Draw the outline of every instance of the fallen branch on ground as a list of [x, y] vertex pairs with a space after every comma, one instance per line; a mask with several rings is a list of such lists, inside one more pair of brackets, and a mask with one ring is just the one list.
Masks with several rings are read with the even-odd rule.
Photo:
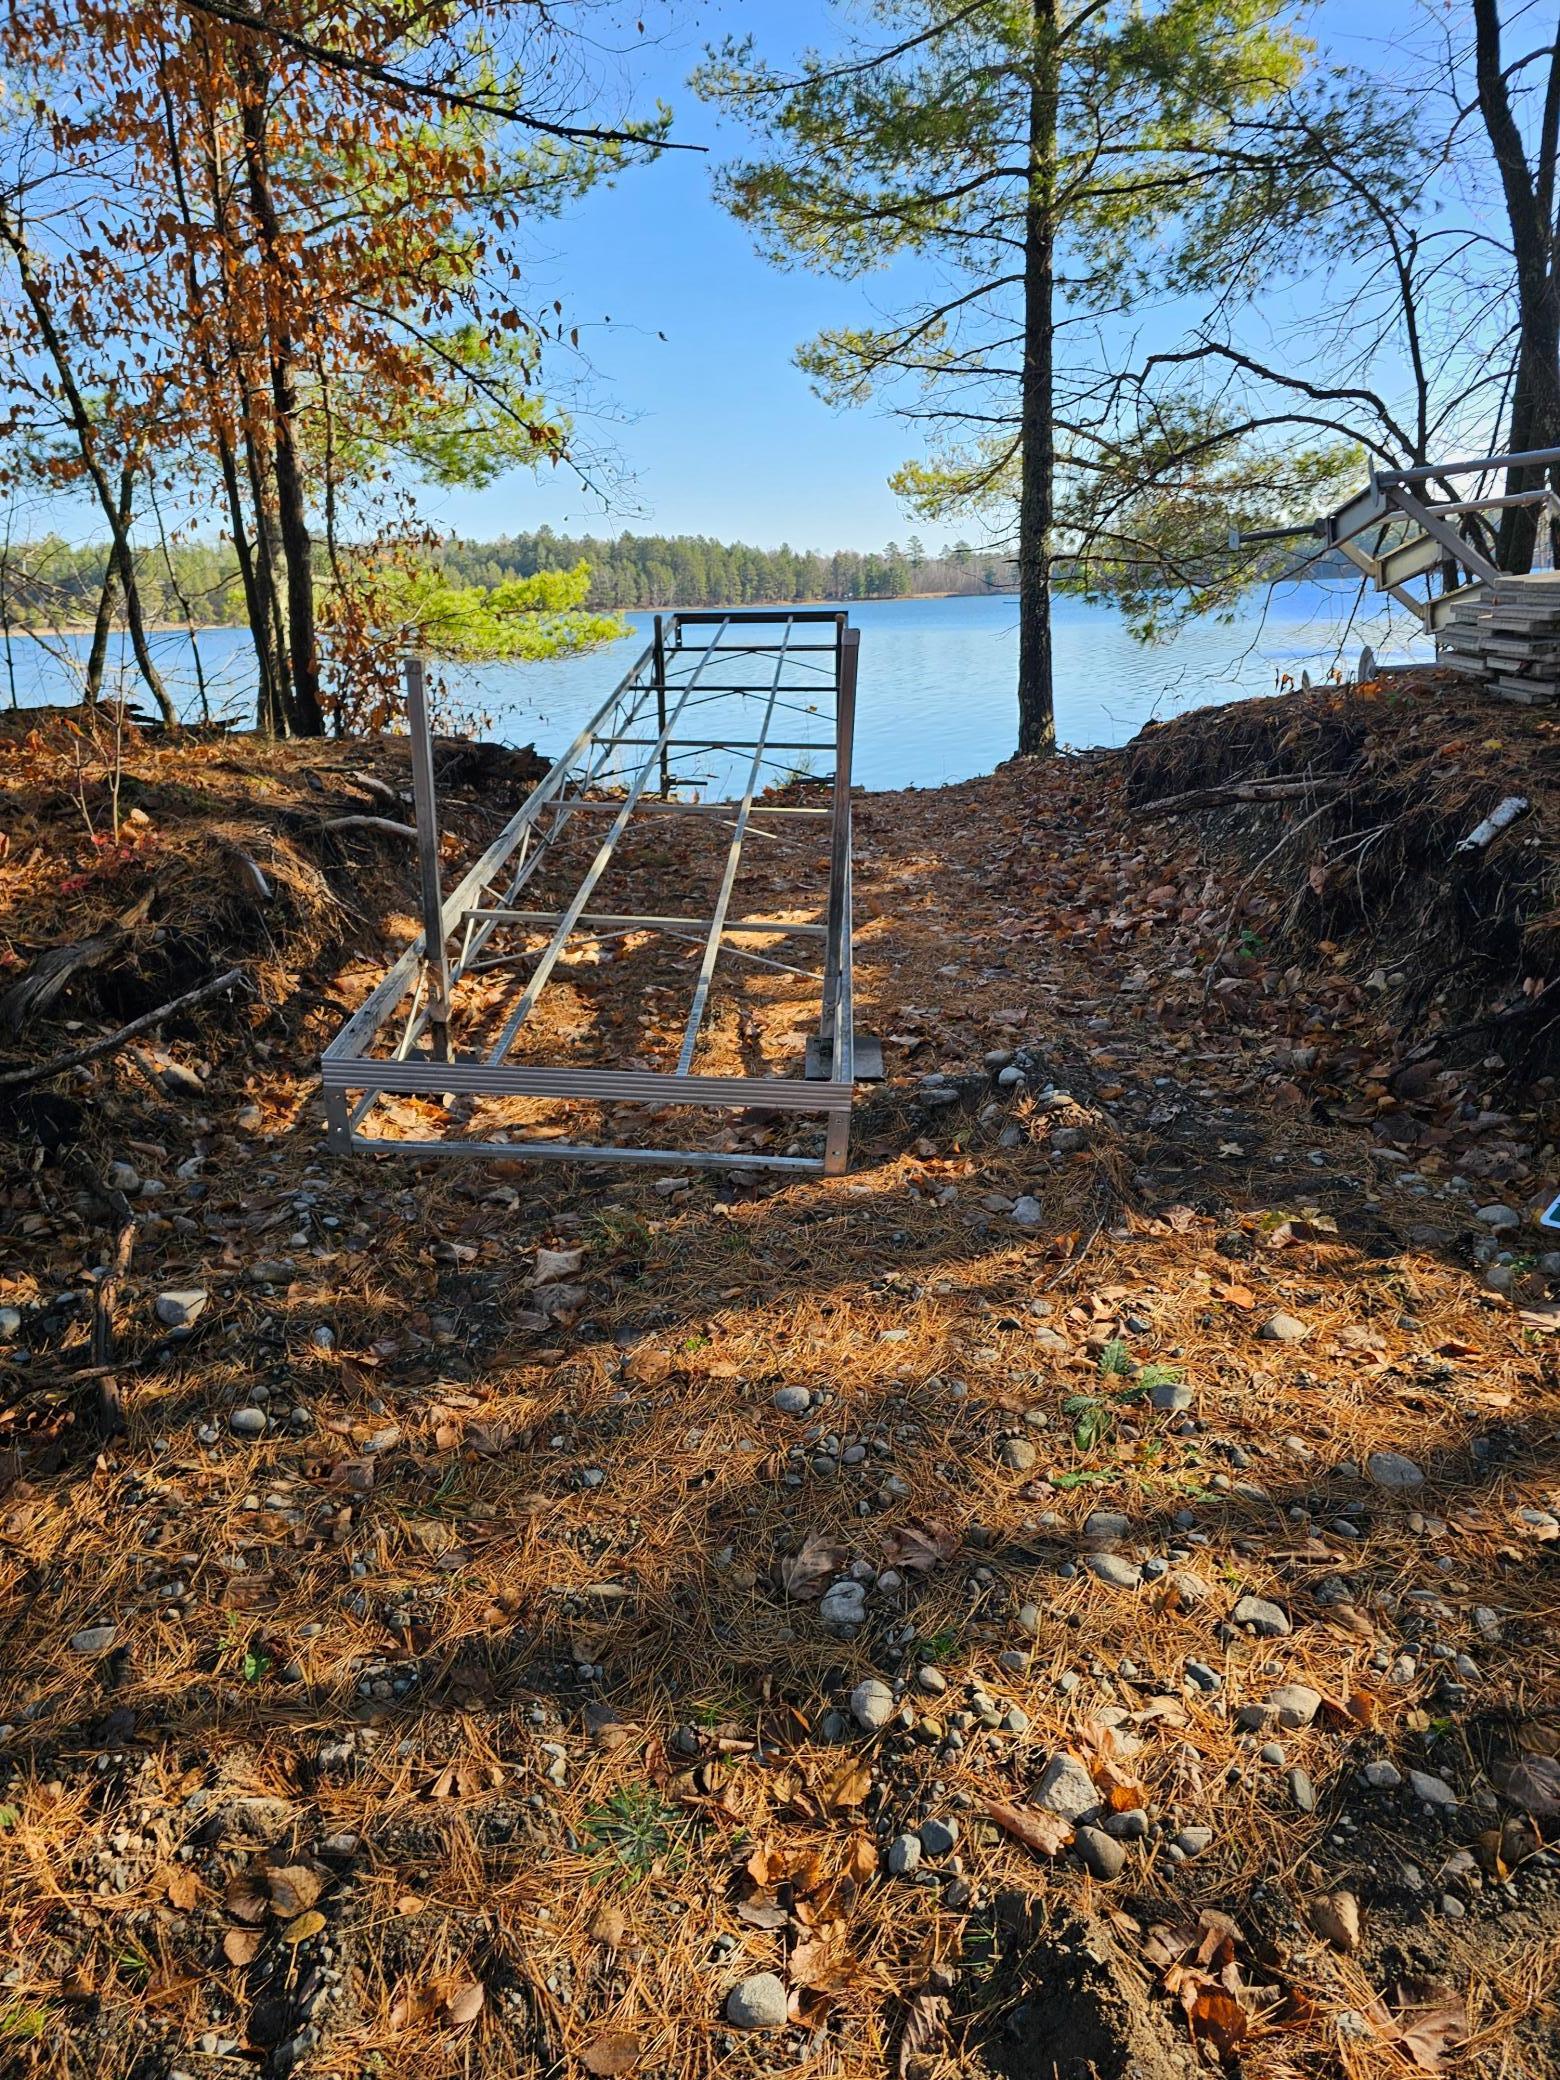
[[1281, 779], [1233, 783], [1201, 788], [1136, 805], [1134, 813], [1139, 816], [1167, 815], [1195, 809], [1241, 803], [1254, 804], [1300, 799], [1313, 799], [1324, 793], [1332, 796], [1347, 789], [1349, 783], [1339, 776], [1323, 776], [1313, 779]]
[[399, 836], [415, 840], [418, 834], [414, 826], [387, 818], [366, 814], [352, 814], [325, 820], [317, 827], [324, 830], [335, 832], [351, 829], [365, 829]]
[[242, 981], [243, 968], [233, 968], [193, 990], [148, 1012], [121, 1028], [83, 1047], [34, 1065], [0, 1072], [0, 1087], [15, 1087], [46, 1079], [112, 1052], [175, 1014], [204, 1002]]

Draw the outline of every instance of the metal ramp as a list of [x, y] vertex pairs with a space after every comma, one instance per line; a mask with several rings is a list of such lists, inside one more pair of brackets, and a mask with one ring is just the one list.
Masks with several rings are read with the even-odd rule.
[[[497, 837], [446, 896], [442, 887], [434, 761], [422, 660], [409, 657], [405, 670], [425, 927], [324, 1052], [322, 1070], [329, 1145], [339, 1152], [711, 1166], [836, 1174], [845, 1170], [854, 1083], [881, 1072], [881, 1052], [854, 1032], [850, 793], [859, 639], [844, 612], [820, 609], [681, 613], [655, 617], [653, 640]], [[547, 1056], [521, 1061], [538, 1003], [570, 950], [653, 942], [699, 948], [679, 1043], [662, 1065], [606, 1066]], [[570, 1137], [501, 1126], [473, 1137], [460, 1132], [454, 1114], [473, 1107], [536, 1114], [535, 1100], [555, 1101], [605, 1124], [622, 1107], [653, 1116], [665, 1107], [822, 1116], [818, 1152], [777, 1154]], [[816, 986], [817, 1025], [796, 1075], [701, 1074], [699, 1060], [717, 967], [724, 958], [807, 979]], [[631, 837], [664, 818], [699, 818], [703, 832], [727, 834], [717, 880], [703, 905], [596, 907], [608, 871], [633, 874]], [[827, 834], [821, 886], [807, 918], [749, 915], [734, 899], [746, 844], [756, 838], [793, 846]], [[448, 1131], [408, 1138], [374, 1132], [373, 1112], [388, 1095], [435, 1101], [451, 1114]], [[827, 760], [827, 802], [766, 799], [770, 776], [794, 776], [802, 760]], [[571, 865], [572, 891], [527, 903], [526, 894], [599, 829], [602, 836]]]
[[[1467, 496], [1454, 496], [1459, 480], [1560, 464], [1560, 447], [1459, 460], [1394, 471], [1372, 471], [1367, 485], [1333, 512], [1306, 525], [1231, 534], [1231, 547], [1287, 539], [1314, 539], [1317, 554], [1336, 549], [1380, 590], [1412, 614], [1442, 648], [1442, 635], [1504, 575], [1493, 559], [1494, 540], [1480, 522], [1485, 515], [1514, 506], [1535, 506], [1552, 519], [1560, 516], [1560, 496], [1548, 483], [1512, 494], [1475, 490]], [[1427, 581], [1423, 594], [1408, 589], [1420, 577]]]

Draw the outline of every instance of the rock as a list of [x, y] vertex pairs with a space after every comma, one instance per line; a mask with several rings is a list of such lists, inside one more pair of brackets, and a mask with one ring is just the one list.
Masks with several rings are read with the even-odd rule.
[[83, 1629], [70, 1637], [69, 1644], [72, 1651], [85, 1656], [99, 1656], [105, 1653], [114, 1645], [117, 1635], [117, 1627], [113, 1622]]
[[1076, 1823], [1092, 1816], [1099, 1810], [1099, 1794], [1087, 1770], [1071, 1755], [1062, 1753], [1054, 1755], [1035, 1786], [1034, 1795], [1036, 1802], [1064, 1819]]
[[865, 1587], [852, 1579], [834, 1583], [821, 1599], [819, 1610], [821, 1620], [827, 1626], [841, 1627], [860, 1625], [865, 1619]]
[[1309, 1334], [1309, 1327], [1292, 1315], [1281, 1310], [1276, 1312], [1264, 1322], [1259, 1332], [1260, 1337], [1265, 1340], [1290, 1343], [1302, 1340]]
[[785, 2027], [788, 2019], [788, 1997], [785, 1985], [775, 1973], [765, 1972], [747, 1977], [729, 1991], [725, 2006], [726, 2018], [733, 2026], [747, 2030], [777, 2030]]
[[1287, 1787], [1292, 1801], [1299, 1810], [1308, 1814], [1314, 1812], [1316, 1807], [1316, 1793], [1311, 1779], [1304, 1769], [1297, 1766], [1288, 1772]]
[[253, 1406], [244, 1406], [233, 1410], [229, 1418], [229, 1424], [232, 1431], [241, 1436], [257, 1436], [263, 1434], [267, 1426], [267, 1418], [262, 1410]]
[[947, 1687], [947, 1680], [942, 1671], [933, 1666], [924, 1666], [917, 1673], [917, 1687], [925, 1694], [935, 1696], [945, 1694]]
[[1221, 1673], [1202, 1660], [1193, 1658], [1188, 1660], [1185, 1666], [1187, 1677], [1201, 1689], [1208, 1692], [1216, 1692], [1222, 1688], [1223, 1680]]
[[1239, 1599], [1232, 1613], [1235, 1624], [1249, 1627], [1262, 1637], [1278, 1637], [1288, 1635], [1291, 1630], [1291, 1623], [1285, 1612], [1276, 1604], [1253, 1595], [1246, 1595]]
[[209, 1297], [206, 1290], [198, 1288], [165, 1290], [156, 1297], [154, 1308], [157, 1320], [165, 1326], [174, 1329], [192, 1326], [204, 1311]]
[[782, 1413], [799, 1416], [806, 1413], [811, 1405], [811, 1395], [808, 1389], [795, 1385], [787, 1385], [778, 1389], [772, 1397], [773, 1406]]
[[1411, 1769], [1407, 1773], [1408, 1784], [1413, 1795], [1427, 1805], [1443, 1809], [1456, 1807], [1460, 1802], [1457, 1793], [1440, 1776]]
[[109, 1165], [106, 1178], [107, 1188], [128, 1194], [133, 1194], [139, 1191], [142, 1180], [140, 1175], [133, 1165], [123, 1160], [116, 1160]]
[[887, 1868], [893, 1875], [906, 1875], [918, 1868], [922, 1854], [922, 1845], [917, 1835], [905, 1833], [898, 1836], [891, 1842], [887, 1854]]
[[1209, 1848], [1213, 1840], [1213, 1828], [1203, 1825], [1191, 1825], [1181, 1829], [1174, 1838], [1175, 1845], [1188, 1858], [1199, 1855]]
[[1406, 1456], [1390, 1449], [1371, 1453], [1366, 1462], [1366, 1474], [1377, 1486], [1391, 1490], [1412, 1490], [1421, 1486], [1425, 1478], [1424, 1472], [1418, 1464]]
[[859, 1726], [869, 1733], [876, 1733], [887, 1725], [895, 1710], [895, 1699], [891, 1687], [880, 1678], [868, 1678], [854, 1687], [850, 1699], [850, 1709]]
[[1475, 1218], [1480, 1222], [1493, 1230], [1508, 1230], [1522, 1226], [1522, 1215], [1515, 1209], [1502, 1203], [1494, 1203], [1477, 1209]]
[[1079, 1152], [1088, 1146], [1088, 1136], [1085, 1130], [1074, 1127], [1065, 1127], [1053, 1131], [1049, 1138], [1051, 1149], [1060, 1154], [1069, 1154]]
[[1043, 1219], [1043, 1212], [1038, 1200], [1029, 1195], [1023, 1195], [1016, 1200], [1011, 1211], [1011, 1217], [1015, 1224], [1023, 1228], [1031, 1230], [1039, 1228]]
[[1361, 1778], [1369, 1788], [1380, 1791], [1391, 1791], [1399, 1788], [1403, 1781], [1402, 1773], [1388, 1760], [1380, 1759], [1366, 1763], [1361, 1770]]
[[1027, 1602], [1020, 1607], [1017, 1616], [1017, 1627], [1028, 1638], [1037, 1638], [1040, 1632], [1042, 1621], [1042, 1614], [1039, 1606], [1033, 1602]]
[[1185, 1411], [1192, 1406], [1195, 1398], [1194, 1391], [1186, 1382], [1173, 1382], [1152, 1387], [1149, 1398], [1151, 1405], [1156, 1411], [1175, 1413]]
[[1131, 1841], [1145, 1839], [1149, 1830], [1149, 1817], [1145, 1808], [1134, 1807], [1110, 1815], [1104, 1822], [1105, 1832], [1121, 1841]]
[[1033, 1469], [1037, 1460], [1036, 1446], [1025, 1438], [1008, 1438], [1003, 1440], [999, 1450], [999, 1459], [1004, 1468], [1012, 1472], [1027, 1473]]
[[1253, 1732], [1261, 1730], [1267, 1725], [1270, 1714], [1269, 1707], [1262, 1703], [1248, 1703], [1238, 1708], [1233, 1722], [1237, 1732]]
[[1282, 1767], [1287, 1759], [1286, 1750], [1279, 1742], [1266, 1742], [1260, 1750], [1260, 1761], [1271, 1767]]
[[1307, 1918], [1312, 1929], [1335, 1949], [1346, 1953], [1354, 1951], [1359, 1945], [1361, 1928], [1359, 1904], [1354, 1894], [1346, 1890], [1318, 1893], [1308, 1902], [1306, 1910]]
[[1190, 1569], [1178, 1569], [1171, 1577], [1172, 1584], [1182, 1601], [1188, 1604], [1195, 1604], [1207, 1601], [1214, 1593], [1212, 1586], [1201, 1575]]
[[1123, 1842], [1100, 1828], [1085, 1825], [1076, 1830], [1075, 1846], [1087, 1869], [1097, 1879], [1110, 1883], [1119, 1876], [1126, 1863], [1127, 1851]]
[[951, 1853], [959, 1841], [959, 1824], [956, 1818], [943, 1819], [936, 1818], [923, 1822], [918, 1831], [921, 1848], [929, 1856], [939, 1856]]
[[18, 1335], [22, 1325], [22, 1316], [19, 1309], [9, 1306], [0, 1307], [0, 1336], [9, 1339]]
[[1294, 1731], [1310, 1726], [1322, 1704], [1321, 1694], [1306, 1685], [1295, 1683], [1282, 1685], [1272, 1692], [1267, 1700], [1269, 1708], [1276, 1714], [1279, 1725], [1286, 1730]]
[[1131, 1589], [1141, 1585], [1142, 1575], [1139, 1567], [1119, 1555], [1111, 1553], [1098, 1553], [1087, 1556], [1086, 1567], [1100, 1580], [1112, 1586]]
[[1096, 1508], [1086, 1517], [1083, 1527], [1083, 1539], [1086, 1546], [1095, 1551], [1106, 1551], [1122, 1541], [1130, 1531], [1130, 1519], [1118, 1513]]

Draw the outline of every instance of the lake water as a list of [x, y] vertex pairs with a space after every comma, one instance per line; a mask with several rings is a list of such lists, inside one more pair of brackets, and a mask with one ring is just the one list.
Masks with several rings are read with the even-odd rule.
[[[1306, 581], [1284, 586], [1247, 604], [1232, 625], [1200, 620], [1160, 646], [1139, 645], [1115, 613], [1070, 599], [1057, 602], [1054, 629], [1057, 724], [1060, 740], [1076, 748], [1122, 744], [1150, 719], [1277, 690], [1282, 679], [1352, 672], [1363, 644], [1370, 643], [1383, 660], [1430, 654], [1422, 638], [1411, 643], [1401, 615], [1389, 622], [1373, 596], [1361, 607], [1357, 584]], [[861, 635], [855, 778], [867, 787], [931, 786], [985, 772], [1011, 753], [1015, 743], [1016, 601], [1007, 595], [852, 603], [848, 610]], [[563, 749], [648, 639], [651, 616], [634, 613], [628, 638], [592, 655], [545, 664], [447, 670], [447, 695], [456, 709], [483, 718], [488, 733], [550, 753]], [[252, 711], [253, 666], [244, 632], [220, 628], [198, 637], [213, 711], [247, 717]], [[16, 698], [23, 705], [76, 698], [70, 671], [44, 645], [20, 638], [10, 651]], [[188, 637], [157, 636], [158, 662], [182, 708], [193, 711], [195, 692]], [[0, 660], [0, 703], [10, 692]], [[131, 678], [131, 696], [144, 704], [144, 690]], [[85, 637], [71, 646], [84, 655]]]

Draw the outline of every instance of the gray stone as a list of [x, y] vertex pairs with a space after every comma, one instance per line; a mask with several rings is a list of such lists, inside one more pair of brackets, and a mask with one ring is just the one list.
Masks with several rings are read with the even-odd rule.
[[1281, 1310], [1274, 1313], [1262, 1326], [1259, 1332], [1260, 1337], [1265, 1340], [1289, 1343], [1303, 1340], [1309, 1333], [1309, 1327], [1292, 1315]]
[[944, 1694], [947, 1688], [947, 1680], [943, 1672], [933, 1666], [925, 1666], [920, 1669], [917, 1676], [917, 1686], [925, 1694], [936, 1696]]
[[1123, 1540], [1130, 1531], [1130, 1521], [1125, 1515], [1097, 1508], [1086, 1517], [1083, 1527], [1083, 1541], [1091, 1550], [1100, 1551], [1108, 1550]]
[[1149, 1817], [1145, 1808], [1138, 1807], [1111, 1814], [1104, 1822], [1105, 1831], [1119, 1840], [1126, 1841], [1140, 1840], [1146, 1837], [1149, 1829]]
[[787, 1385], [778, 1389], [772, 1397], [773, 1404], [780, 1412], [790, 1415], [801, 1415], [806, 1413], [811, 1405], [811, 1394], [807, 1388], [795, 1385]]
[[1239, 1732], [1253, 1732], [1262, 1730], [1267, 1724], [1271, 1714], [1267, 1704], [1253, 1702], [1242, 1705], [1235, 1714], [1234, 1723], [1235, 1730]]
[[1193, 1658], [1186, 1662], [1186, 1676], [1200, 1688], [1209, 1692], [1216, 1692], [1222, 1688], [1223, 1678], [1221, 1673], [1202, 1660]]
[[1076, 1831], [1075, 1846], [1086, 1867], [1095, 1878], [1109, 1883], [1119, 1876], [1126, 1863], [1127, 1851], [1123, 1842], [1100, 1828], [1084, 1825]]
[[1041, 1225], [1043, 1218], [1042, 1209], [1037, 1199], [1029, 1195], [1023, 1195], [1016, 1200], [1011, 1212], [1011, 1217], [1014, 1223], [1025, 1229], [1036, 1229]]
[[1099, 1794], [1087, 1770], [1073, 1756], [1063, 1753], [1052, 1758], [1035, 1786], [1034, 1797], [1039, 1804], [1068, 1821], [1075, 1823], [1092, 1817], [1099, 1809]]
[[229, 1418], [230, 1429], [242, 1436], [257, 1436], [263, 1434], [267, 1426], [267, 1419], [263, 1410], [253, 1406], [244, 1406], [233, 1410]]
[[1173, 1586], [1184, 1601], [1190, 1604], [1205, 1602], [1211, 1598], [1214, 1592], [1212, 1587], [1203, 1576], [1190, 1569], [1179, 1569], [1171, 1576]]
[[1253, 1595], [1245, 1595], [1237, 1602], [1232, 1613], [1235, 1624], [1251, 1627], [1261, 1637], [1276, 1637], [1288, 1635], [1291, 1630], [1291, 1623], [1285, 1612], [1276, 1604]]
[[1038, 1458], [1035, 1445], [1025, 1438], [1008, 1438], [1003, 1440], [999, 1452], [1000, 1463], [1009, 1471], [1025, 1473], [1032, 1470]]
[[1086, 1562], [1089, 1571], [1102, 1581], [1119, 1588], [1133, 1589], [1141, 1585], [1142, 1577], [1139, 1567], [1119, 1555], [1111, 1553], [1097, 1553], [1088, 1556]]
[[1213, 1842], [1213, 1828], [1203, 1825], [1191, 1825], [1181, 1829], [1174, 1838], [1175, 1844], [1187, 1858], [1202, 1854]]
[[1423, 1485], [1425, 1475], [1420, 1466], [1410, 1458], [1390, 1449], [1371, 1453], [1366, 1462], [1367, 1476], [1379, 1487], [1394, 1490], [1413, 1490]]
[[22, 1324], [22, 1316], [20, 1310], [11, 1306], [0, 1307], [0, 1337], [11, 1338], [19, 1334]]
[[876, 1733], [887, 1725], [895, 1710], [895, 1697], [889, 1684], [879, 1678], [868, 1678], [857, 1685], [850, 1695], [850, 1709], [859, 1726], [869, 1733]]
[[1317, 1801], [1314, 1786], [1308, 1773], [1298, 1766], [1289, 1771], [1287, 1782], [1290, 1797], [1297, 1808], [1308, 1814], [1315, 1811]]
[[1074, 1127], [1066, 1127], [1054, 1130], [1050, 1136], [1050, 1147], [1059, 1154], [1067, 1154], [1079, 1152], [1088, 1146], [1088, 1136], [1085, 1130]]
[[1501, 1203], [1493, 1203], [1477, 1209], [1476, 1217], [1481, 1223], [1496, 1231], [1513, 1229], [1522, 1226], [1522, 1215], [1516, 1209]]
[[1380, 1791], [1391, 1791], [1400, 1787], [1403, 1781], [1401, 1772], [1389, 1760], [1380, 1759], [1365, 1763], [1361, 1771], [1362, 1780], [1369, 1788]]
[[117, 1628], [112, 1622], [80, 1630], [70, 1637], [69, 1644], [74, 1652], [87, 1656], [98, 1656], [108, 1651], [113, 1645], [117, 1636]]
[[734, 2026], [748, 2030], [777, 2030], [786, 2027], [788, 2016], [788, 1995], [783, 1981], [771, 1971], [747, 1977], [729, 1991], [725, 2006], [726, 2019]]
[[169, 1328], [189, 1327], [197, 1320], [207, 1305], [209, 1295], [204, 1289], [196, 1288], [168, 1289], [158, 1295], [154, 1303], [154, 1309], [158, 1322]]
[[1277, 1767], [1283, 1766], [1287, 1758], [1285, 1749], [1279, 1742], [1270, 1742], [1264, 1744], [1260, 1752], [1260, 1760], [1268, 1766]]
[[1154, 1386], [1150, 1391], [1150, 1401], [1153, 1408], [1159, 1412], [1177, 1413], [1189, 1409], [1193, 1404], [1195, 1397], [1193, 1388], [1185, 1382], [1172, 1382]]
[[951, 1853], [957, 1845], [959, 1838], [959, 1824], [956, 1818], [934, 1818], [923, 1823], [918, 1830], [920, 1846], [927, 1856], [941, 1856]]
[[1303, 1684], [1293, 1683], [1279, 1686], [1269, 1695], [1268, 1704], [1276, 1715], [1280, 1726], [1286, 1730], [1294, 1731], [1310, 1726], [1322, 1704], [1321, 1694]]
[[124, 1160], [116, 1160], [109, 1165], [106, 1182], [109, 1188], [131, 1195], [138, 1191], [142, 1181], [139, 1173], [134, 1166]]
[[1018, 1629], [1029, 1638], [1038, 1637], [1041, 1628], [1042, 1614], [1038, 1605], [1032, 1602], [1027, 1602], [1020, 1607], [1017, 1616]]
[[922, 1848], [919, 1838], [915, 1834], [904, 1833], [896, 1837], [890, 1845], [887, 1854], [887, 1868], [893, 1875], [906, 1875], [914, 1871], [921, 1862]]
[[1460, 1802], [1457, 1794], [1447, 1782], [1438, 1775], [1410, 1769], [1407, 1773], [1409, 1787], [1414, 1796], [1426, 1804], [1443, 1809], [1456, 1807]]
[[819, 1610], [821, 1620], [827, 1626], [853, 1626], [861, 1624], [865, 1617], [865, 1587], [852, 1579], [833, 1583], [821, 1600]]

